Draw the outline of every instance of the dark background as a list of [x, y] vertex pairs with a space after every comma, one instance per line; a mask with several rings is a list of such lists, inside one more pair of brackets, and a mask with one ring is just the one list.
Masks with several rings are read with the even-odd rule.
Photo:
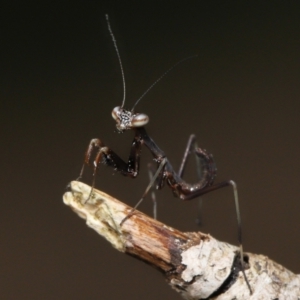
[[[200, 146], [213, 153], [218, 167], [217, 181], [233, 178], [238, 184], [242, 211], [244, 247], [246, 251], [267, 255], [296, 273], [300, 272], [299, 252], [300, 168], [299, 120], [300, 74], [300, 32], [299, 9], [288, 2], [266, 1], [260, 4], [218, 1], [163, 1], [138, 1], [82, 2], [26, 2], [1, 5], [1, 108], [1, 208], [0, 285], [1, 299], [182, 299], [167, 286], [159, 273], [143, 263], [117, 252], [104, 240], [86, 226], [62, 201], [65, 185], [78, 176], [86, 146], [91, 138], [99, 137], [126, 160], [129, 153], [133, 132], [117, 135], [111, 115], [112, 108], [122, 103], [122, 82], [117, 58], [105, 21], [105, 13], [109, 13], [112, 27], [118, 43], [126, 75], [128, 108], [166, 70], [180, 59], [196, 53], [200, 56], [177, 67], [152, 90], [137, 106], [137, 111], [146, 113], [151, 117], [147, 127], [150, 135], [167, 154], [174, 167], [178, 169], [189, 134], [196, 133]], [[222, 240], [236, 244], [236, 223], [232, 191], [228, 188], [203, 196], [203, 225], [200, 229]], [[102, 167], [96, 186], [131, 205], [137, 202], [148, 182], [146, 165], [152, 158], [144, 148], [140, 175], [135, 181], [113, 173], [113, 169]], [[198, 201], [182, 203], [166, 187], [156, 194], [159, 202], [158, 219], [185, 232], [200, 230], [195, 223]], [[150, 215], [153, 206], [148, 198], [139, 208]], [[187, 179], [194, 179], [192, 159]], [[91, 183], [91, 170], [87, 169], [86, 182]]]

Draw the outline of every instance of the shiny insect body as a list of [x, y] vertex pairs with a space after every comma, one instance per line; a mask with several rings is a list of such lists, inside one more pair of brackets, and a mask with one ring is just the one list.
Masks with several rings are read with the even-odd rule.
[[[85, 153], [84, 162], [79, 178], [82, 177], [85, 164], [90, 166], [94, 169], [92, 190], [94, 188], [96, 175], [102, 163], [106, 164], [127, 177], [135, 178], [139, 175], [140, 159], [142, 146], [145, 146], [150, 151], [157, 166], [156, 172], [152, 177], [149, 184], [141, 198], [136, 205], [128, 215], [121, 223], [122, 224], [129, 218], [148, 193], [152, 186], [156, 183], [156, 189], [160, 189], [166, 184], [170, 187], [174, 195], [184, 201], [193, 199], [209, 192], [228, 186], [233, 188], [236, 210], [238, 225], [238, 239], [240, 246], [241, 268], [251, 294], [252, 292], [251, 288], [244, 271], [244, 259], [242, 245], [241, 222], [238, 198], [237, 187], [235, 181], [229, 180], [214, 184], [217, 170], [212, 155], [205, 150], [197, 146], [195, 135], [191, 135], [188, 141], [181, 165], [178, 172], [175, 171], [165, 154], [147, 133], [145, 126], [149, 121], [149, 117], [143, 113], [135, 113], [135, 107], [137, 104], [151, 88], [171, 70], [180, 63], [191, 57], [189, 57], [180, 61], [158, 78], [136, 102], [132, 109], [128, 110], [124, 108], [126, 91], [125, 80], [122, 64], [116, 41], [110, 26], [108, 16], [106, 16], [109, 31], [113, 41], [118, 58], [122, 75], [124, 96], [121, 106], [115, 107], [112, 111], [112, 116], [116, 123], [117, 130], [121, 133], [127, 130], [132, 130], [134, 133], [134, 138], [132, 143], [128, 161], [126, 162], [121, 158], [111, 149], [104, 144], [100, 139], [96, 138], [91, 140]], [[195, 154], [199, 176], [199, 181], [193, 184], [187, 182], [182, 179], [189, 154]]]

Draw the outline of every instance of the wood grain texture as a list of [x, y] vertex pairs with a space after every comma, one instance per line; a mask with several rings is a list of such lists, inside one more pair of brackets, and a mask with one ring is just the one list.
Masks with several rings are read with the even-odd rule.
[[300, 300], [300, 276], [294, 274], [265, 256], [248, 253], [244, 253], [245, 271], [253, 292], [251, 296], [241, 269], [238, 247], [217, 240], [211, 236], [200, 232], [186, 233], [177, 230], [149, 217], [138, 211], [134, 211], [133, 215], [120, 225], [123, 219], [131, 212], [132, 208], [108, 195], [95, 189], [89, 199], [91, 187], [80, 182], [73, 181], [64, 196], [64, 203], [80, 216], [86, 220], [87, 225], [104, 237], [116, 249], [145, 262], [153, 266], [163, 274], [172, 288], [182, 295], [183, 299], [216, 299], [220, 300], [239, 299], [276, 299], [281, 300], [285, 299]]

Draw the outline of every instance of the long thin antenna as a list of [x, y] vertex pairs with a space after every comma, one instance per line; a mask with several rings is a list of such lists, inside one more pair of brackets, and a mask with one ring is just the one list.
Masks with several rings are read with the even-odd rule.
[[132, 108], [132, 112], [133, 111], [135, 107], [138, 103], [153, 87], [166, 75], [177, 66], [187, 60], [193, 58], [197, 57], [199, 55], [192, 55], [194, 56], [190, 56], [183, 59], [174, 64], [173, 66], [166, 71], [150, 86], [142, 95], [136, 102]]
[[117, 45], [117, 43], [115, 37], [113, 33], [110, 25], [109, 18], [108, 14], [106, 14], [106, 19], [109, 32], [112, 38], [112, 40], [114, 44], [115, 49], [118, 57], [119, 62], [122, 75], [123, 87], [123, 97], [122, 106], [121, 105], [122, 109], [125, 103], [126, 94], [126, 90], [125, 77], [122, 63], [121, 59]]

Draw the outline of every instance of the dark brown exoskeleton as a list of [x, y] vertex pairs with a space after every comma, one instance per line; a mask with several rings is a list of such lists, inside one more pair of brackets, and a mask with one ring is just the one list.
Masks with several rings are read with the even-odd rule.
[[[139, 173], [140, 158], [142, 146], [146, 146], [151, 153], [157, 165], [157, 169], [143, 195], [136, 205], [128, 215], [121, 223], [122, 224], [132, 215], [137, 207], [142, 201], [154, 184], [156, 182], [156, 189], [161, 189], [165, 183], [170, 187], [174, 195], [184, 201], [193, 199], [209, 192], [228, 186], [233, 188], [238, 224], [238, 239], [240, 246], [241, 268], [251, 294], [252, 292], [250, 285], [244, 271], [244, 259], [242, 245], [241, 224], [237, 188], [235, 181], [229, 180], [214, 184], [214, 180], [216, 176], [216, 167], [212, 155], [197, 146], [195, 135], [191, 135], [188, 141], [181, 165], [178, 172], [174, 170], [166, 155], [146, 132], [145, 126], [149, 121], [149, 117], [145, 114], [141, 113], [137, 113], [133, 110], [137, 104], [144, 95], [163, 77], [172, 69], [180, 63], [189, 58], [184, 59], [176, 64], [155, 81], [137, 101], [131, 110], [124, 109], [125, 99], [125, 79], [122, 64], [116, 42], [109, 23], [108, 16], [106, 16], [109, 31], [112, 37], [118, 58], [122, 74], [124, 95], [122, 105], [115, 107], [112, 111], [112, 116], [116, 123], [116, 127], [119, 133], [129, 130], [134, 131], [134, 136], [129, 157], [127, 163], [116, 154], [113, 150], [108, 147], [98, 138], [92, 139], [86, 151], [84, 162], [80, 175], [81, 179], [85, 165], [93, 166], [94, 172], [93, 174], [94, 178], [92, 188], [93, 190], [95, 183], [95, 177], [102, 162], [103, 163], [115, 169], [125, 176], [133, 178], [137, 177]], [[197, 161], [199, 177], [199, 182], [192, 184], [186, 182], [182, 179], [188, 157], [192, 153], [194, 153]]]

